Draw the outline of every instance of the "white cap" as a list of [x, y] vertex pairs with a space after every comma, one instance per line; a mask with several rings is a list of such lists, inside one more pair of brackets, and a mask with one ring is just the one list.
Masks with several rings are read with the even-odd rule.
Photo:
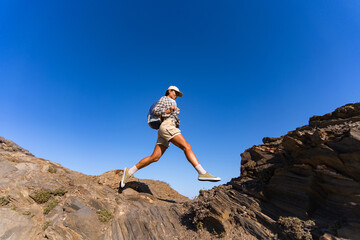
[[181, 97], [183, 96], [183, 93], [175, 86], [171, 86], [166, 90], [176, 90], [174, 91], [178, 92], [178, 96]]

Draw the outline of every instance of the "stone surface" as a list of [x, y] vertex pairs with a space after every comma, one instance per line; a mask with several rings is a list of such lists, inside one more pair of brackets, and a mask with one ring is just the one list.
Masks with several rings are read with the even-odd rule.
[[[119, 188], [123, 172], [122, 170], [109, 171], [99, 176], [88, 176], [65, 168], [60, 165], [44, 159], [38, 158], [9, 140], [0, 137], [0, 198], [2, 199], [0, 209], [1, 218], [0, 225], [0, 239], [90, 239], [173, 239], [180, 238], [181, 233], [187, 233], [187, 227], [180, 222], [183, 212], [182, 204], [190, 200], [175, 191], [166, 183], [160, 181], [132, 178], [124, 189]], [[44, 212], [50, 202], [55, 202], [56, 199], [57, 205], [46, 214]], [[61, 189], [64, 194], [56, 194]], [[195, 234], [190, 233], [185, 235], [190, 237]], [[35, 195], [40, 192], [46, 193], [42, 195]]]
[[[287, 239], [360, 239], [360, 103], [344, 105], [328, 115], [310, 117], [309, 125], [303, 126], [280, 137], [265, 137], [262, 145], [255, 145], [241, 154], [241, 175], [228, 183], [200, 193], [193, 201], [176, 192], [165, 183], [158, 181], [132, 178], [123, 190], [119, 188], [123, 170], [110, 171], [98, 176], [88, 176], [65, 168], [58, 164], [36, 157], [11, 141], [0, 137], [0, 239], [100, 239], [104, 240], [115, 239]], [[49, 209], [49, 203], [55, 204]]]

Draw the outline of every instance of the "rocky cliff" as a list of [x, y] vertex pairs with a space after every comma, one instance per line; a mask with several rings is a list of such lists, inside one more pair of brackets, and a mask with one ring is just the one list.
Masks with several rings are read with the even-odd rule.
[[0, 239], [161, 239], [341, 239], [360, 239], [360, 103], [344, 105], [328, 115], [311, 117], [309, 124], [276, 138], [265, 137], [262, 145], [255, 145], [241, 154], [241, 175], [228, 183], [200, 193], [196, 199], [190, 200], [174, 191], [164, 182], [132, 178], [125, 189], [119, 189], [122, 170], [109, 171], [99, 176], [88, 176], [65, 168], [57, 164], [44, 159], [38, 158], [9, 140], [0, 137]]
[[199, 198], [190, 203], [190, 215], [194, 224], [205, 226], [209, 230], [217, 233], [221, 232], [230, 239], [240, 239], [244, 231], [260, 239], [360, 239], [360, 103], [344, 105], [328, 115], [310, 117], [309, 125], [298, 128], [281, 137], [275, 138], [263, 138], [263, 145], [255, 145], [241, 154], [241, 176], [233, 179], [226, 185], [213, 188], [212, 190], [200, 193]]

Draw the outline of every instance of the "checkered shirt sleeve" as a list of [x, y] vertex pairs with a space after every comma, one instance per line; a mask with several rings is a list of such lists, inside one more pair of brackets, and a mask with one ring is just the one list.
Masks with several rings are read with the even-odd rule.
[[176, 127], [179, 128], [180, 126], [180, 120], [177, 115], [180, 113], [178, 111], [174, 111], [168, 114], [165, 113], [165, 111], [171, 107], [173, 104], [176, 108], [177, 106], [177, 105], [176, 101], [167, 96], [163, 96], [157, 103], [153, 110], [152, 111], [153, 115], [161, 116], [162, 117], [167, 118], [169, 117], [173, 119]]
[[166, 114], [165, 111], [170, 108], [172, 104], [170, 98], [166, 96], [163, 96], [158, 102], [154, 108], [153, 110], [153, 114], [159, 116], [166, 117], [168, 117], [172, 114]]

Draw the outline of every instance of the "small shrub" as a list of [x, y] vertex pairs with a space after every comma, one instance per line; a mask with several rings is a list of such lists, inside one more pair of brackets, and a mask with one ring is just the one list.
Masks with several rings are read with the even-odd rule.
[[16, 208], [15, 206], [10, 209], [16, 211], [17, 210], [17, 206]]
[[49, 172], [53, 174], [57, 172], [56, 168], [50, 167], [48, 168], [48, 172]]
[[304, 233], [302, 237], [302, 239], [312, 240], [313, 239], [312, 235], [308, 232], [306, 233]]
[[296, 217], [280, 217], [278, 221], [279, 224], [283, 227], [284, 231], [291, 239], [302, 240], [311, 240], [312, 238], [311, 231], [315, 226], [315, 222], [311, 220], [305, 221], [303, 221]]
[[199, 230], [203, 230], [203, 222], [199, 221], [196, 225], [196, 230], [199, 231]]
[[51, 194], [53, 194], [55, 196], [62, 196], [66, 194], [68, 192], [64, 189], [61, 188], [57, 189], [51, 192]]
[[301, 220], [299, 218], [293, 217], [280, 217], [279, 219], [279, 223], [285, 227], [288, 228], [294, 228], [296, 229], [301, 228], [302, 224]]
[[29, 211], [25, 211], [21, 214], [26, 215], [28, 215], [26, 216], [31, 215], [31, 212]]
[[224, 238], [226, 236], [226, 232], [222, 232], [220, 235], [220, 238]]
[[16, 163], [20, 163], [20, 162], [17, 158], [13, 157], [14, 158], [8, 158], [9, 161]]
[[42, 229], [45, 231], [45, 230], [49, 227], [50, 223], [48, 220], [44, 225]]
[[49, 191], [39, 190], [41, 191], [36, 191], [32, 194], [30, 196], [36, 203], [40, 204], [45, 203], [49, 200], [51, 196], [51, 192]]
[[99, 210], [97, 211], [98, 217], [100, 221], [101, 222], [105, 223], [109, 222], [112, 217], [113, 219], [113, 214], [109, 211], [106, 209], [101, 209], [103, 210]]
[[44, 209], [43, 212], [44, 215], [48, 214], [51, 210], [57, 206], [58, 202], [58, 200], [54, 199], [55, 200], [51, 200]]
[[62, 196], [66, 194], [67, 192], [67, 191], [61, 188], [60, 188], [53, 191], [45, 190], [36, 191], [29, 196], [37, 203], [40, 204], [45, 203], [50, 199], [52, 195], [55, 196]]
[[309, 220], [305, 222], [305, 224], [311, 226], [315, 226], [316, 225], [314, 221], [313, 220]]
[[8, 196], [4, 197], [1, 197], [0, 200], [0, 206], [5, 206], [10, 203], [10, 197]]

